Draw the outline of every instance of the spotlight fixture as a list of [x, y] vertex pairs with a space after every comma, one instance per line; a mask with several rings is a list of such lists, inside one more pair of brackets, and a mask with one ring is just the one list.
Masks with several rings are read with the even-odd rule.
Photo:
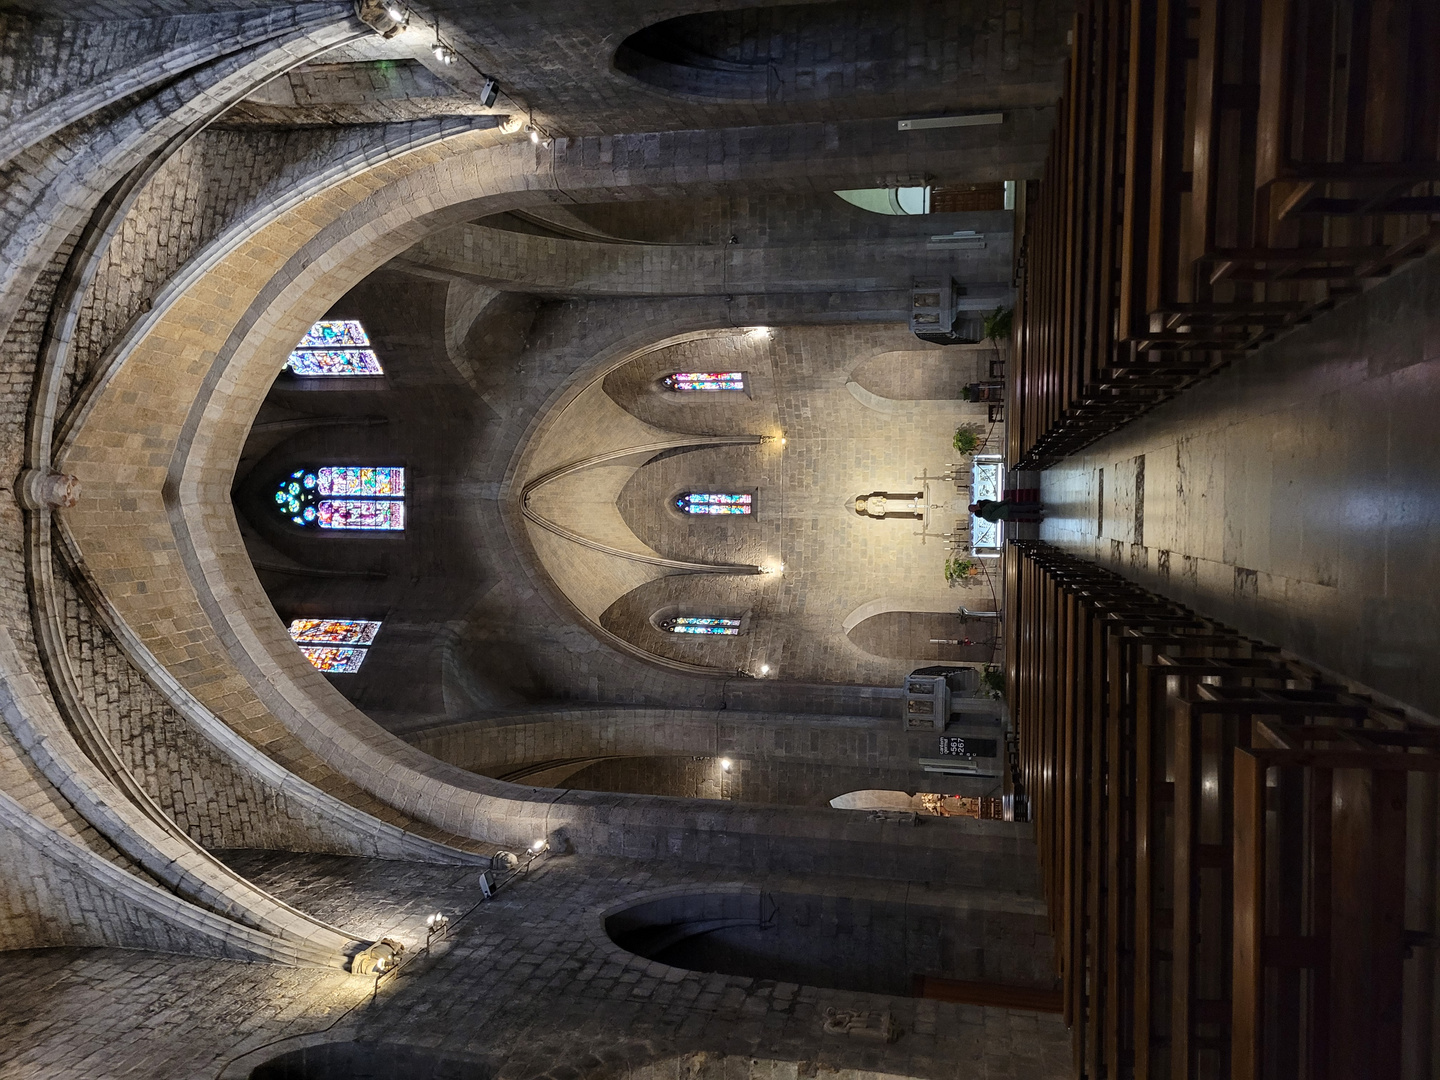
[[723, 771], [727, 772], [731, 770], [733, 762], [727, 758], [722, 758], [720, 761], [720, 765]]
[[751, 327], [747, 332], [747, 335], [756, 339], [767, 339], [771, 337], [772, 331], [770, 327], [762, 326]]
[[761, 664], [759, 669], [760, 675], [768, 675], [770, 671], [770, 665], [766, 664]]
[[432, 940], [438, 936], [444, 936], [450, 922], [449, 918], [441, 912], [429, 914], [426, 919], [427, 929], [425, 948], [428, 953]]
[[537, 144], [540, 142], [541, 138], [539, 131], [533, 127], [530, 127], [529, 136], [532, 143]]
[[435, 34], [435, 40], [431, 48], [432, 53], [438, 62], [447, 65], [451, 65], [456, 61], [457, 55], [455, 51], [443, 42], [440, 35], [439, 21], [437, 17], [434, 24]]
[[549, 851], [550, 846], [547, 839], [542, 838], [535, 840], [526, 850], [527, 858], [523, 869], [527, 874], [531, 866], [539, 857]]

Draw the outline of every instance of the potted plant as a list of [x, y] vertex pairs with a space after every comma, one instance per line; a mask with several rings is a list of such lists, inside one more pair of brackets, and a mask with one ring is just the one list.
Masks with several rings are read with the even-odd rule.
[[962, 426], [956, 430], [953, 440], [954, 449], [963, 454], [972, 454], [979, 448], [981, 441], [981, 435], [975, 428], [968, 426]]
[[981, 677], [983, 685], [993, 699], [999, 700], [1003, 699], [1006, 687], [1006, 680], [1003, 672], [998, 667], [986, 667]]
[[947, 582], [953, 584], [977, 577], [981, 572], [980, 564], [974, 559], [963, 557], [953, 557], [946, 560], [944, 571]]
[[994, 312], [984, 318], [983, 325], [983, 331], [986, 339], [991, 341], [995, 348], [998, 356], [999, 351], [998, 346], [1000, 339], [1009, 340], [1011, 336], [1013, 327], [1013, 309], [1001, 306], [996, 308]]

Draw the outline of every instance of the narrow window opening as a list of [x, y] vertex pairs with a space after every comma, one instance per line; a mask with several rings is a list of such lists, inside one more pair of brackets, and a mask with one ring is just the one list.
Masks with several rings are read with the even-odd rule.
[[289, 625], [289, 634], [313, 666], [325, 673], [352, 673], [358, 670], [365, 659], [381, 625], [380, 621], [341, 619], [295, 619]]
[[274, 498], [280, 513], [298, 526], [340, 530], [372, 530], [399, 531], [405, 528], [405, 469], [401, 467], [342, 466], [297, 470], [279, 483]]
[[340, 376], [383, 375], [383, 369], [360, 320], [321, 320], [313, 325], [289, 356], [287, 367], [297, 376]]

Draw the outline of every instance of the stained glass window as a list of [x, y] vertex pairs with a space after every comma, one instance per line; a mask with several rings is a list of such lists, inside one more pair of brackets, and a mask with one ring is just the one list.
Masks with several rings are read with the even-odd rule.
[[381, 625], [379, 621], [350, 620], [345, 619], [296, 619], [290, 624], [289, 633], [293, 640], [301, 644], [367, 645], [372, 643]]
[[740, 635], [741, 620], [733, 618], [684, 616], [665, 620], [661, 625], [668, 632], [679, 634], [734, 636]]
[[287, 367], [297, 375], [318, 376], [381, 375], [383, 370], [375, 352], [369, 348], [370, 342], [361, 322], [357, 320], [323, 320], [314, 324], [290, 355]]
[[403, 467], [337, 466], [314, 470], [300, 469], [281, 481], [274, 495], [280, 512], [296, 525], [343, 530], [375, 530], [398, 531], [405, 528], [405, 471]]
[[381, 625], [379, 621], [339, 619], [296, 619], [288, 626], [291, 639], [299, 644], [302, 652], [317, 669], [330, 673], [353, 673], [361, 666]]
[[672, 391], [721, 391], [726, 390], [743, 391], [745, 387], [745, 376], [743, 372], [675, 372], [661, 380], [662, 384]]
[[369, 650], [349, 647], [301, 646], [301, 651], [318, 670], [329, 673], [353, 673], [358, 670]]
[[752, 494], [700, 493], [690, 492], [680, 495], [676, 500], [676, 506], [683, 513], [701, 515], [742, 514], [752, 514]]

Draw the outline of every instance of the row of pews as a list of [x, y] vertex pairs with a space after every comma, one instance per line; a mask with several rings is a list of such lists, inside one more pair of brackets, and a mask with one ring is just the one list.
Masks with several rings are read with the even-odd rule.
[[1031, 800], [1061, 977], [1064, 1016], [1073, 1034], [1078, 1077], [1346, 1080], [1401, 1077], [1407, 1017], [1430, 1004], [1402, 969], [1417, 935], [1405, 932], [1407, 804], [1411, 774], [1440, 772], [1438, 734], [1332, 684], [1306, 666], [1102, 569], [1037, 541], [1013, 541], [1006, 562], [1008, 700], [1019, 734], [1021, 773]]
[[1433, 0], [1080, 0], [1072, 34], [1072, 52], [1044, 176], [1027, 201], [1021, 244], [1014, 359], [1009, 366], [1007, 460], [1019, 467], [1046, 467], [1401, 265], [1440, 243], [1440, 4]]

